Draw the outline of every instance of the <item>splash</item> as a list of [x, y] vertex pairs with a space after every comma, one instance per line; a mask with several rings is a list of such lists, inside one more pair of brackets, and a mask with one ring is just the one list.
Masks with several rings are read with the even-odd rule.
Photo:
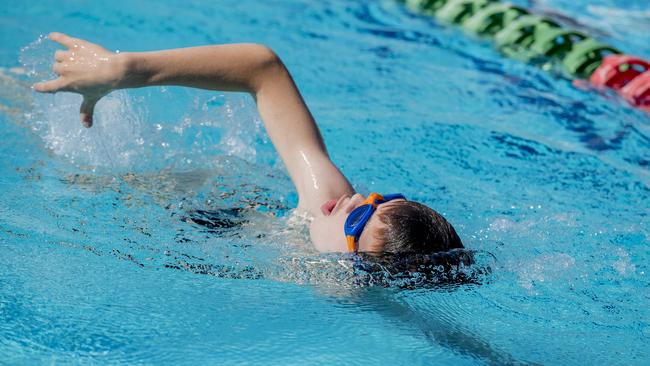
[[[100, 100], [95, 109], [94, 126], [89, 129], [83, 127], [79, 120], [79, 108], [82, 100], [81, 96], [73, 93], [44, 94], [34, 93], [30, 110], [24, 114], [27, 125], [43, 139], [45, 146], [58, 156], [81, 168], [117, 173], [166, 169], [179, 170], [189, 170], [213, 167], [220, 155], [234, 156], [249, 162], [274, 162], [276, 158], [271, 145], [265, 134], [254, 104], [250, 97], [234, 94], [217, 94], [213, 92], [187, 91], [164, 87], [142, 91], [114, 91]], [[21, 50], [20, 60], [29, 83], [52, 79], [57, 77], [51, 70], [52, 58], [57, 46], [42, 36]]]
[[[52, 95], [35, 93], [33, 100], [32, 110], [25, 114], [26, 119], [31, 128], [40, 135], [46, 145], [54, 154], [65, 157], [73, 164], [94, 169], [103, 167], [119, 169], [132, 168], [135, 164], [134, 160], [143, 153], [142, 144], [142, 136], [144, 129], [143, 117], [145, 113], [135, 110], [133, 100], [124, 92], [114, 92], [101, 100], [97, 106], [95, 114], [95, 127], [88, 129], [82, 127], [79, 120], [79, 108], [82, 100], [80, 95], [69, 93], [59, 93]], [[21, 50], [20, 61], [30, 81], [33, 82], [52, 79], [57, 77], [51, 70], [52, 56], [57, 47], [42, 36]]]

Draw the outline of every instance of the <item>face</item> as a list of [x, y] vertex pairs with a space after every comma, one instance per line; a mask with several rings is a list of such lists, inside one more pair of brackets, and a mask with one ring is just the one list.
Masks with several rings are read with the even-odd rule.
[[[348, 252], [347, 244], [344, 232], [344, 224], [349, 214], [356, 208], [361, 206], [366, 197], [360, 194], [356, 194], [352, 196], [345, 195], [336, 200], [329, 201], [322, 206], [321, 213], [315, 217], [310, 226], [310, 234], [312, 241], [317, 249], [322, 252]], [[379, 243], [375, 239], [377, 230], [381, 228], [384, 224], [378, 219], [376, 214], [398, 200], [395, 200], [379, 205], [373, 215], [367, 223], [358, 241], [358, 247], [360, 252], [379, 252], [383, 250], [383, 244]]]

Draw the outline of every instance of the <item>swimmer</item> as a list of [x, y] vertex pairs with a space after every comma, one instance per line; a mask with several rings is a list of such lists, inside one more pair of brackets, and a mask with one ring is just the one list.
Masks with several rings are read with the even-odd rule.
[[255, 44], [234, 44], [207, 46], [149, 52], [111, 52], [98, 45], [60, 33], [50, 33], [49, 38], [67, 48], [55, 52], [53, 69], [59, 78], [35, 84], [34, 90], [45, 93], [72, 92], [83, 95], [80, 111], [81, 123], [87, 127], [92, 127], [94, 106], [113, 90], [168, 85], [214, 90], [250, 93], [254, 99], [267, 132], [286, 167], [299, 197], [298, 208], [307, 211], [313, 218], [310, 227], [310, 237], [316, 249], [322, 252], [354, 252], [408, 254], [426, 254], [442, 252], [464, 247], [454, 228], [438, 213], [425, 205], [409, 200], [399, 194], [386, 195], [372, 194], [367, 196], [357, 193], [346, 178], [330, 159], [325, 144], [314, 119], [285, 65], [270, 48]]

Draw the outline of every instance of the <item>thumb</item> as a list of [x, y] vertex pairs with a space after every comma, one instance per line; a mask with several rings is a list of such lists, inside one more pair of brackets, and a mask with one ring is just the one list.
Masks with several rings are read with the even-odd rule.
[[93, 115], [95, 106], [99, 99], [99, 97], [85, 95], [82, 103], [80, 109], [80, 118], [82, 123], [86, 128], [90, 128], [93, 123]]

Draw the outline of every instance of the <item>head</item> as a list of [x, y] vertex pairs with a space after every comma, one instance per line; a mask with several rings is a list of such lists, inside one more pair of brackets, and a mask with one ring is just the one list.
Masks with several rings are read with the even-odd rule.
[[[435, 253], [463, 247], [462, 243], [453, 227], [449, 224], [445, 218], [432, 209], [419, 203], [402, 199], [398, 199], [377, 205], [376, 210], [367, 223], [358, 241], [357, 247], [359, 252], [382, 253]], [[343, 196], [323, 210], [323, 214], [314, 218], [310, 228], [310, 232], [312, 240], [317, 249], [324, 252], [348, 252], [343, 228], [348, 215], [356, 208], [363, 204], [366, 197], [360, 194], [356, 194], [352, 196]]]

